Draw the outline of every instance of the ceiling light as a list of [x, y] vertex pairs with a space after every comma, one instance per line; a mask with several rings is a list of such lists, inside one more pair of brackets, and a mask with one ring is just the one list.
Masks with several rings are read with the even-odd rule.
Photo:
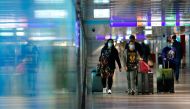
[[105, 4], [110, 2], [110, 0], [94, 0], [94, 3], [97, 4]]
[[110, 9], [94, 9], [94, 18], [110, 18]]

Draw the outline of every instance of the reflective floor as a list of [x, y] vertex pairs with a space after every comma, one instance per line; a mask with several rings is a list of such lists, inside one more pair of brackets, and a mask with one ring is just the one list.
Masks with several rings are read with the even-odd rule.
[[[175, 83], [175, 94], [166, 93], [158, 94], [157, 94], [155, 89], [155, 93], [150, 95], [138, 95], [132, 96], [128, 95], [125, 93], [126, 87], [126, 77], [124, 72], [121, 73], [117, 72], [116, 72], [114, 80], [113, 92], [111, 95], [99, 93], [94, 93], [90, 96], [89, 96], [87, 101], [88, 101], [87, 109], [189, 109], [190, 103], [190, 84], [189, 86], [190, 80], [190, 73], [188, 69], [183, 69], [182, 71], [181, 69], [180, 83], [178, 84]], [[154, 83], [156, 82], [156, 78], [154, 78]], [[154, 89], [156, 88], [156, 84], [154, 84]]]
[[[155, 93], [151, 95], [142, 95], [130, 96], [125, 93], [127, 80], [126, 82], [126, 75], [125, 71], [121, 72], [116, 71], [115, 74], [114, 79], [113, 92], [111, 95], [99, 93], [88, 94], [86, 102], [86, 109], [140, 109], [189, 109], [190, 103], [190, 69], [182, 69], [181, 72], [180, 79], [180, 83], [178, 84], [175, 83], [175, 92], [177, 93], [171, 94], [166, 93], [164, 94], [157, 94], [156, 91], [156, 84], [154, 84]], [[76, 93], [69, 92], [68, 93], [66, 89], [61, 91], [54, 91], [54, 93], [48, 94], [44, 94], [32, 96], [14, 96], [13, 92], [13, 96], [0, 97], [0, 109], [77, 109], [78, 107], [76, 104]], [[156, 77], [156, 74], [154, 70], [154, 77]], [[156, 78], [154, 78], [154, 83], [156, 83]], [[19, 94], [15, 91], [15, 95]], [[51, 84], [46, 84], [47, 86], [46, 87], [50, 85]]]
[[75, 103], [73, 99], [71, 99], [71, 96], [73, 95], [67, 94], [61, 94], [54, 96], [38, 97], [0, 97], [0, 108], [3, 109], [76, 109], [77, 107], [76, 105], [72, 105]]

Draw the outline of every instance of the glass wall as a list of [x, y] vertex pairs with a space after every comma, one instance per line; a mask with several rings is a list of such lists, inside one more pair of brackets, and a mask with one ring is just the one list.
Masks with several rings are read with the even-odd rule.
[[[76, 28], [80, 29], [77, 24], [76, 19], [75, 0], [0, 0], [0, 61], [0, 85], [1, 83], [0, 92], [0, 96], [11, 98], [7, 102], [0, 97], [0, 109], [3, 104], [9, 104], [10, 100], [18, 104], [20, 103], [19, 109], [31, 109], [35, 108], [44, 109], [76, 109], [78, 105], [78, 99], [79, 95], [78, 91], [78, 76], [81, 76], [79, 68], [79, 42], [80, 38], [77, 37], [77, 33]], [[17, 108], [11, 105], [7, 105], [6, 109]], [[16, 99], [12, 99], [13, 97], [19, 98], [20, 102]], [[29, 100], [31, 102], [24, 102]]]

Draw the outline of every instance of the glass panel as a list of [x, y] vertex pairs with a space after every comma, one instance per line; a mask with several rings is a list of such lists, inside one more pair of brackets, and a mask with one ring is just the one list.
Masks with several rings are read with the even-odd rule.
[[[78, 105], [78, 94], [77, 92], [78, 78], [77, 76], [80, 72], [77, 65], [78, 61], [78, 40], [76, 37], [76, 16], [74, 2], [76, 0], [67, 0], [67, 2], [64, 0], [10, 0], [6, 1], [2, 0], [0, 2], [0, 61], [0, 85], [1, 83], [0, 92], [0, 96], [9, 97], [6, 99], [0, 98], [0, 108], [11, 109], [32, 109], [77, 109]], [[13, 104], [18, 104], [14, 107]]]

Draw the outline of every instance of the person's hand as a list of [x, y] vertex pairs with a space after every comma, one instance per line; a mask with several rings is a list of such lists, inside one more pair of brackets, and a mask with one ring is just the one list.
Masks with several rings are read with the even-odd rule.
[[126, 65], [125, 69], [127, 72], [128, 69]]
[[139, 60], [142, 61], [144, 59], [140, 57]]

